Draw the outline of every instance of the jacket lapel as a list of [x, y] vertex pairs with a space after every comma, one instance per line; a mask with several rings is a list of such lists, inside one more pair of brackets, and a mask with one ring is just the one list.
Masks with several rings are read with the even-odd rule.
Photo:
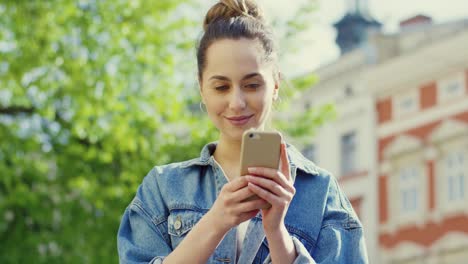
[[241, 253], [239, 257], [238, 263], [253, 263], [259, 249], [265, 237], [265, 236], [261, 219], [258, 214], [254, 219], [253, 217], [248, 226], [243, 244]]

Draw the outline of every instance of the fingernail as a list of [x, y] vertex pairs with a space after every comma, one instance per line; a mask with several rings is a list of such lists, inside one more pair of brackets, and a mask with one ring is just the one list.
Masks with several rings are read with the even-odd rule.
[[256, 172], [256, 168], [252, 167], [249, 167], [248, 170], [251, 174], [252, 173]]

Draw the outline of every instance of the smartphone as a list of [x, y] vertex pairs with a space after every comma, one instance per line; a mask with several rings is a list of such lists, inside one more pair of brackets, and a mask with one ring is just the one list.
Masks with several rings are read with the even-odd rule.
[[243, 133], [241, 149], [240, 166], [241, 168], [240, 175], [244, 175], [248, 174], [248, 167], [266, 167], [275, 169], [279, 168], [281, 137], [280, 133], [276, 132], [271, 132], [248, 130]]
[[[281, 144], [282, 138], [280, 133], [276, 132], [268, 132], [262, 131], [248, 130], [243, 133], [241, 149], [240, 166], [241, 170], [239, 175], [243, 176], [248, 174], [248, 167], [265, 167], [277, 170], [279, 168]], [[258, 199], [257, 195], [250, 197], [246, 200]], [[268, 206], [264, 208], [270, 207]]]

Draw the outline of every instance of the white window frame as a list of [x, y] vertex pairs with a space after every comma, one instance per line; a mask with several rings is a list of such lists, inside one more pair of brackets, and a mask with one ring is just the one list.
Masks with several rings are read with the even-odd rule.
[[[340, 170], [340, 175], [343, 176], [349, 175], [349, 174], [357, 171], [358, 169], [358, 154], [359, 156], [358, 149], [359, 145], [358, 142], [359, 138], [358, 140], [359, 133], [358, 135], [358, 130], [349, 130], [346, 132], [341, 134], [340, 137]], [[352, 153], [348, 153], [345, 157], [349, 157], [344, 159], [345, 155], [343, 152], [344, 148], [343, 143], [344, 136], [352, 135], [354, 142], [354, 148]], [[351, 165], [347, 165], [351, 167], [346, 169], [348, 170], [342, 170], [344, 169], [344, 165], [345, 159], [347, 160], [345, 161], [351, 161]]]
[[[441, 146], [441, 154], [436, 163], [435, 176], [437, 185], [436, 188], [436, 192], [438, 195], [436, 198], [436, 206], [438, 211], [444, 215], [456, 214], [462, 212], [468, 213], [468, 141], [468, 137], [464, 138], [447, 141]], [[454, 201], [450, 201], [449, 187], [448, 184], [449, 180], [447, 175], [451, 172], [447, 171], [446, 160], [452, 153], [460, 152], [464, 157], [463, 167], [458, 170], [464, 172], [464, 181], [463, 185], [464, 195], [463, 199], [461, 199]]]
[[[389, 172], [390, 177], [388, 198], [389, 202], [389, 221], [387, 227], [390, 230], [394, 230], [398, 228], [413, 225], [422, 225], [426, 220], [426, 215], [428, 211], [428, 180], [428, 171], [426, 167], [426, 162], [423, 156], [423, 149], [419, 148], [408, 153], [402, 154], [388, 160], [390, 163], [391, 170]], [[406, 168], [414, 168], [417, 174], [417, 178], [415, 181], [417, 189], [417, 195], [418, 205], [416, 210], [405, 212], [401, 210], [402, 199], [401, 192], [403, 188], [399, 173]]]
[[[465, 76], [464, 72], [458, 72], [460, 73], [453, 74], [447, 77], [442, 79], [437, 82], [437, 99], [438, 103], [442, 103], [456, 99], [461, 97], [465, 94], [466, 86]], [[458, 86], [455, 91], [451, 91], [454, 85]]]
[[[392, 107], [395, 117], [399, 118], [404, 117], [409, 114], [417, 113], [416, 112], [420, 110], [419, 90], [417, 89], [412, 89], [411, 91], [400, 94], [395, 95], [392, 101]], [[408, 109], [403, 109], [402, 104], [406, 101], [413, 101], [413, 102], [412, 106]]]
[[399, 191], [400, 197], [399, 210], [403, 215], [411, 213], [420, 209], [420, 200], [418, 196], [420, 192], [418, 184], [418, 181], [420, 177], [418, 168], [415, 166], [411, 166], [400, 169], [399, 174]]
[[[398, 177], [398, 194], [399, 198], [398, 209], [399, 215], [403, 218], [411, 218], [420, 213], [423, 209], [424, 205], [422, 202], [422, 193], [424, 192], [421, 188], [420, 182], [422, 181], [423, 171], [420, 166], [415, 164], [411, 164], [403, 167], [399, 169], [396, 176]], [[408, 206], [405, 202], [405, 198], [413, 199], [414, 204]], [[409, 198], [408, 195], [414, 196], [415, 197]], [[402, 179], [405, 178], [410, 177], [409, 179]]]
[[[447, 178], [446, 181], [448, 185], [448, 197], [445, 198], [448, 199], [448, 202], [454, 202], [456, 203], [464, 200], [466, 193], [465, 186], [465, 181], [466, 173], [464, 170], [465, 154], [462, 150], [458, 150], [448, 154], [444, 160], [444, 169], [447, 174], [446, 175]], [[453, 163], [453, 167], [451, 166]]]

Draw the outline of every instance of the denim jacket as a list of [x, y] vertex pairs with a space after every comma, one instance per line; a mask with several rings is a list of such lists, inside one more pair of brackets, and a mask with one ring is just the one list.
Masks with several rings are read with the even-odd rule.
[[[212, 206], [223, 186], [227, 181], [212, 155], [216, 147], [216, 143], [210, 143], [204, 147], [199, 158], [177, 163], [154, 167], [144, 179], [137, 192], [136, 196], [126, 209], [121, 221], [117, 239], [120, 263], [161, 263], [165, 257], [172, 252], [192, 228]], [[297, 256], [294, 263], [342, 263], [353, 264], [368, 263], [362, 227], [348, 200], [340, 189], [335, 178], [324, 170], [317, 167], [292, 146], [288, 144], [287, 149], [292, 177], [296, 191], [285, 218], [285, 225], [293, 240]], [[270, 263], [268, 243], [263, 230], [261, 212], [249, 222], [240, 257], [237, 253], [237, 228], [231, 228], [206, 263], [234, 263], [238, 258], [238, 263]]]

